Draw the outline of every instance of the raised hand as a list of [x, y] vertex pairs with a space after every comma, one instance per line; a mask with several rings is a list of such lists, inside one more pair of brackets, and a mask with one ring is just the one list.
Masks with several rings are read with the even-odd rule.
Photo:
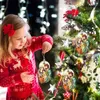
[[52, 45], [48, 42], [44, 42], [42, 46], [42, 53], [44, 54], [48, 52], [52, 47]]

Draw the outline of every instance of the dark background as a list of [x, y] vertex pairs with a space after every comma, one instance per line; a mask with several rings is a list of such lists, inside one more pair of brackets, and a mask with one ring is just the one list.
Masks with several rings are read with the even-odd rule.
[[[52, 19], [51, 14], [57, 14], [58, 12], [57, 6], [58, 4], [58, 0], [45, 0], [45, 2], [44, 2], [45, 4], [43, 4], [42, 0], [24, 0], [27, 2], [23, 4], [21, 4], [18, 2], [21, 0], [3, 0], [2, 3], [3, 6], [4, 4], [5, 8], [5, 15], [12, 14], [17, 14], [17, 16], [20, 11], [20, 7], [22, 6], [26, 6], [27, 7], [26, 14], [25, 14], [28, 19], [29, 24], [31, 28], [31, 35], [41, 35], [40, 32], [40, 30], [41, 24], [37, 22], [37, 18], [38, 19], [41, 21], [44, 19], [40, 18], [40, 8], [39, 10], [38, 5], [44, 5], [45, 8], [46, 8], [47, 12], [46, 11], [47, 18], [50, 24], [51, 25], [47, 28], [47, 32], [46, 33], [51, 35], [52, 36], [56, 33], [57, 29], [57, 18], [53, 18]], [[55, 8], [50, 8], [50, 5], [53, 5], [54, 7]]]

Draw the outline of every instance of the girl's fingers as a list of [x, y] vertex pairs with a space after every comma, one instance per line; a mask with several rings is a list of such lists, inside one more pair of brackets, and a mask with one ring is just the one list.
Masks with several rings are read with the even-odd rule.
[[48, 52], [51, 48], [51, 46], [44, 46], [42, 49], [42, 53], [44, 53]]

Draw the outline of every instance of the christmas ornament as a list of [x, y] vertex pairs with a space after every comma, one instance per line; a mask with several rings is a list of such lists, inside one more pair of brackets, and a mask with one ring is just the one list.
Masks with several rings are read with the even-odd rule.
[[50, 91], [52, 94], [56, 88], [54, 83], [54, 85], [51, 85], [50, 83], [50, 88], [47, 90]]
[[70, 39], [65, 39], [67, 40], [62, 40], [63, 42], [63, 46], [68, 48], [71, 43], [69, 40]]
[[62, 62], [62, 61], [55, 63], [56, 67], [56, 69], [60, 69], [61, 68], [63, 63]]
[[73, 40], [72, 39], [72, 44], [76, 49], [77, 53], [81, 55], [87, 52], [88, 51], [89, 43], [87, 39], [88, 38], [86, 34], [81, 34], [83, 35], [79, 36]]
[[94, 93], [100, 93], [98, 92], [99, 90], [100, 77], [99, 72], [100, 74], [100, 67], [99, 69], [100, 65], [100, 51], [98, 50], [92, 50], [91, 52], [87, 53], [87, 55], [86, 59], [87, 63], [86, 62], [82, 68], [81, 72], [83, 73], [81, 77], [80, 78], [82, 82], [83, 83], [87, 83], [88, 81], [90, 86], [89, 87], [88, 92], [92, 92], [92, 93], [96, 92]]
[[67, 93], [63, 93], [65, 100], [69, 100], [71, 96], [71, 93], [67, 91], [65, 92]]
[[45, 61], [45, 55], [43, 55], [43, 61], [41, 61], [39, 65], [38, 76], [39, 81], [42, 85], [42, 83], [46, 83], [50, 81], [51, 77], [51, 73], [50, 66], [49, 62]]
[[69, 69], [65, 69], [67, 70], [63, 71], [61, 75], [62, 75], [62, 79], [63, 87], [65, 91], [69, 91], [73, 88], [74, 84], [73, 77], [74, 77], [74, 73], [73, 70]]

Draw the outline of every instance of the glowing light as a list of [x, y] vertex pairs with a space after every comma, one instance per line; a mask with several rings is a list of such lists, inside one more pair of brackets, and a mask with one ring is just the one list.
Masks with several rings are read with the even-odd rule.
[[2, 4], [1, 9], [2, 10], [4, 10], [4, 6]]
[[47, 21], [46, 26], [49, 27], [50, 25], [49, 21], [48, 23]]
[[45, 10], [47, 9], [42, 9], [40, 13], [40, 17], [42, 17], [42, 19], [45, 15]]
[[42, 5], [38, 5], [39, 10], [40, 9], [43, 9], [43, 6]]
[[50, 5], [49, 8], [54, 8], [54, 5]]
[[40, 29], [41, 29], [41, 33], [44, 33], [45, 35], [46, 31], [46, 29], [43, 25]]
[[43, 2], [46, 0], [41, 0]]
[[26, 10], [26, 7], [21, 7], [20, 11], [21, 9], [21, 11]]
[[20, 0], [20, 3], [25, 3], [25, 0]]
[[52, 14], [51, 17], [53, 18], [57, 18], [57, 14]]
[[24, 21], [27, 22], [27, 18], [25, 18], [26, 14], [25, 16], [26, 12], [26, 9], [27, 11], [26, 6], [23, 6], [24, 2], [25, 3], [27, 4], [25, 0], [20, 0], [20, 6], [21, 4], [20, 9], [20, 13], [18, 15], [22, 18], [23, 18]]
[[44, 21], [41, 23], [48, 27], [50, 26], [50, 23], [45, 21]]
[[0, 18], [2, 18], [4, 14], [4, 12], [2, 11], [0, 11]]

